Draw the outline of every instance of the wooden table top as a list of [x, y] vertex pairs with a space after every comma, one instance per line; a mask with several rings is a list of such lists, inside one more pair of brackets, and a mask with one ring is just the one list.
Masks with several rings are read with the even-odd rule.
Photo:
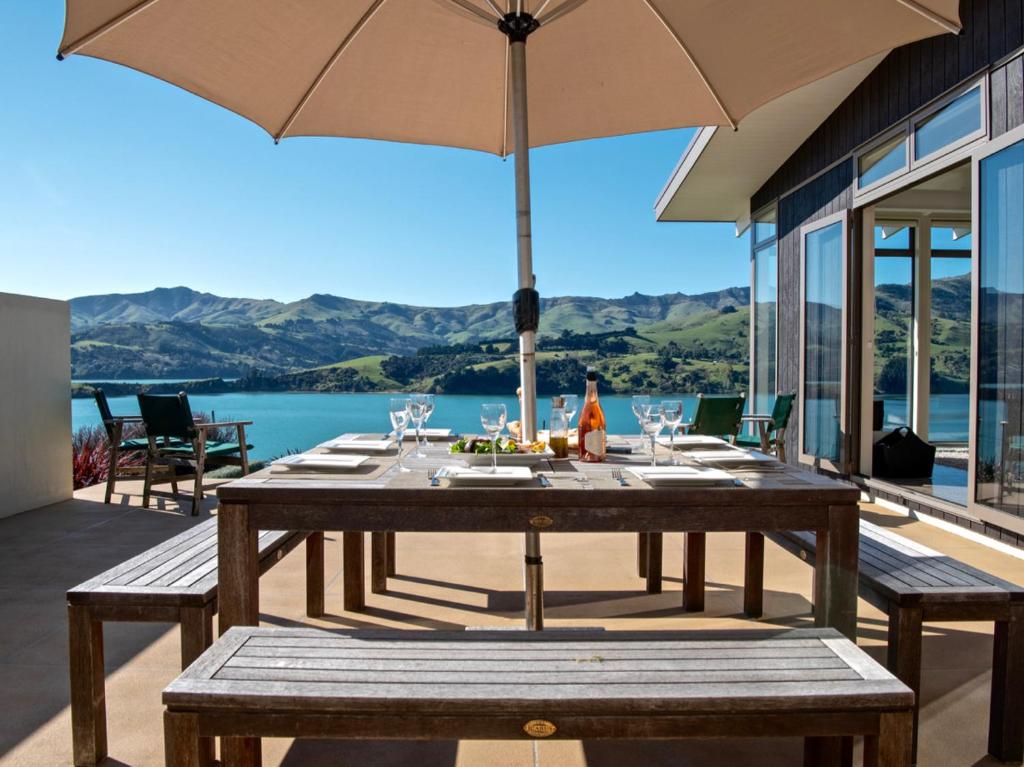
[[833, 629], [626, 632], [593, 630], [517, 631], [406, 631], [233, 627], [163, 692], [163, 700], [169, 707], [193, 710], [257, 706], [261, 712], [372, 713], [402, 715], [523, 713], [572, 714], [789, 713], [803, 711], [875, 711], [912, 706], [913, 693], [873, 659]]
[[[425, 458], [412, 458], [412, 445], [407, 445], [403, 463], [413, 471], [399, 473], [393, 453], [373, 456], [360, 473], [277, 473], [268, 468], [220, 486], [216, 492], [221, 503], [248, 504], [393, 504], [463, 506], [485, 504], [495, 506], [545, 506], [549, 495], [557, 505], [586, 507], [679, 506], [698, 505], [725, 506], [757, 502], [774, 505], [851, 504], [859, 500], [859, 490], [850, 484], [774, 461], [770, 469], [725, 469], [738, 480], [733, 486], [697, 487], [652, 487], [628, 473], [628, 468], [650, 465], [650, 455], [610, 453], [605, 463], [584, 463], [574, 459], [542, 461], [534, 471], [548, 479], [547, 486], [535, 479], [532, 483], [510, 487], [451, 487], [446, 480], [432, 488], [427, 474], [430, 469], [464, 465], [458, 456], [450, 454], [448, 442], [430, 443]], [[612, 475], [616, 470], [623, 471], [628, 483], [622, 486]], [[668, 459], [668, 450], [659, 448], [659, 462]], [[687, 461], [680, 451], [676, 451], [682, 461]]]

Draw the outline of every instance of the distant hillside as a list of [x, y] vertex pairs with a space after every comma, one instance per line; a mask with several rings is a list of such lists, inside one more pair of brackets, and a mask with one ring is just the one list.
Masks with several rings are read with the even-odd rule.
[[[508, 339], [514, 334], [510, 302], [448, 307], [422, 307], [386, 302], [367, 302], [319, 293], [291, 304], [263, 299], [225, 298], [179, 286], [134, 294], [115, 294], [72, 299], [72, 365], [74, 378], [238, 377], [256, 368], [270, 374], [296, 372], [372, 355], [409, 355], [426, 346], [472, 343]], [[542, 299], [541, 337], [554, 337], [566, 333], [598, 333], [646, 327], [661, 333], [691, 325], [690, 335], [701, 335], [701, 318], [715, 318], [722, 309], [747, 307], [749, 289], [732, 288], [693, 296], [677, 293], [658, 296], [635, 294], [619, 299], [587, 297], [558, 297]], [[745, 326], [742, 336], [716, 337], [711, 345], [731, 356], [745, 348]]]

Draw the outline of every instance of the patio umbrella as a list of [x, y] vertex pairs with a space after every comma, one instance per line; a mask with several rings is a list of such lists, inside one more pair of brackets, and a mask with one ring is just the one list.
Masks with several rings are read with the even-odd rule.
[[[470, 0], [69, 0], [58, 59], [75, 53], [113, 61], [171, 82], [257, 122], [277, 141], [294, 136], [344, 136], [461, 147], [515, 157], [518, 288], [513, 301], [516, 332], [520, 338], [523, 437], [533, 439], [536, 433], [535, 336], [539, 321], [539, 299], [533, 272], [528, 148], [567, 141], [699, 125], [736, 126], [743, 117], [770, 100], [874, 54], [942, 32], [959, 32], [957, 0]], [[540, 561], [535, 534], [527, 545], [528, 561]]]

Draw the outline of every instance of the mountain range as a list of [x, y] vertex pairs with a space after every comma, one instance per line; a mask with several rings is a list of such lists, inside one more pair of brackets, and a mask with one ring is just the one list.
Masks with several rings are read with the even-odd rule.
[[[425, 307], [385, 302], [362, 301], [319, 293], [290, 304], [268, 299], [228, 298], [177, 286], [138, 293], [89, 296], [71, 299], [73, 376], [78, 379], [237, 376], [255, 368], [271, 374], [306, 369], [371, 355], [406, 355], [424, 347], [508, 339], [514, 334], [510, 301], [452, 307]], [[659, 324], [691, 324], [698, 316], [718, 314], [722, 309], [746, 307], [750, 292], [745, 286], [691, 296], [681, 293], [652, 296], [637, 293], [618, 299], [590, 297], [555, 297], [542, 299], [540, 336], [556, 336], [565, 332], [598, 333]]]

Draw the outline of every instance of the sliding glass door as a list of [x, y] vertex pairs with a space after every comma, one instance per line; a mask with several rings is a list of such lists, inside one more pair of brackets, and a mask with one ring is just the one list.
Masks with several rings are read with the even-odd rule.
[[995, 140], [975, 157], [974, 178], [976, 211], [974, 311], [975, 352], [972, 368], [974, 447], [972, 451], [973, 499], [977, 506], [1021, 517], [1024, 513], [1024, 327], [1024, 133], [1019, 130]]
[[846, 323], [847, 213], [842, 212], [805, 226], [801, 231], [801, 325], [800, 456], [802, 461], [816, 464], [834, 471], [842, 471], [844, 460], [846, 394], [845, 389]]
[[775, 208], [754, 218], [752, 241], [751, 357], [750, 396], [751, 412], [760, 414], [771, 413], [776, 394], [776, 390], [778, 267], [775, 217]]

